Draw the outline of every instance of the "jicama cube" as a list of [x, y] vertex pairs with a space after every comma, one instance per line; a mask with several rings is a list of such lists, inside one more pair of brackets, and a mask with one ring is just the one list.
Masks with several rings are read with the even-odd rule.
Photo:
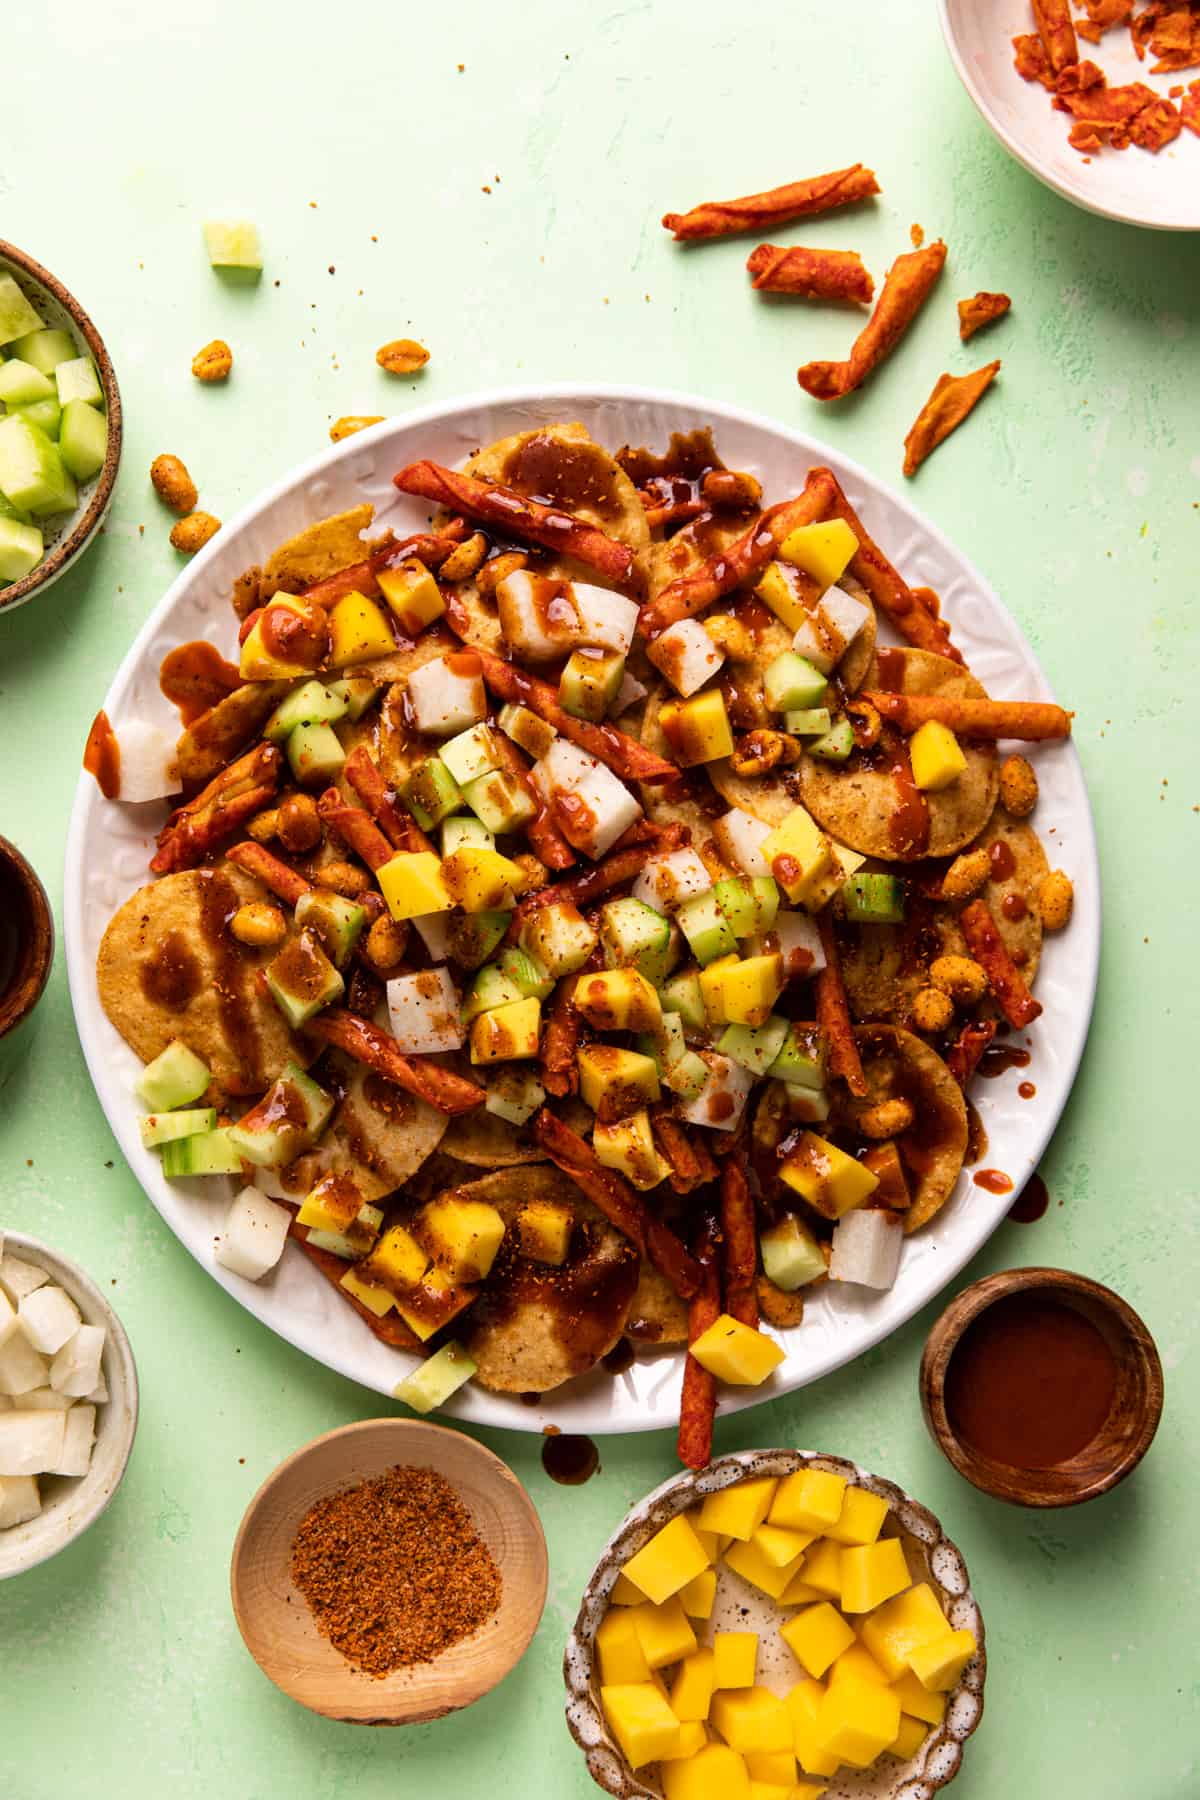
[[7, 1253], [0, 1260], [0, 1288], [4, 1289], [14, 1303], [18, 1303], [24, 1296], [49, 1281], [49, 1274], [39, 1266]]
[[850, 1211], [839, 1219], [832, 1236], [832, 1251], [829, 1273], [830, 1279], [852, 1283], [879, 1290], [889, 1289], [893, 1284], [898, 1270], [904, 1234], [900, 1221], [892, 1214], [878, 1209]]
[[102, 1355], [106, 1337], [106, 1328], [84, 1324], [55, 1356], [50, 1369], [50, 1385], [62, 1393], [81, 1398], [92, 1391], [100, 1380]]
[[699, 1055], [709, 1068], [708, 1080], [693, 1099], [677, 1107], [679, 1117], [690, 1123], [724, 1131], [736, 1131], [744, 1112], [754, 1078], [749, 1072], [730, 1058], [708, 1051], [699, 1051]]
[[17, 1311], [4, 1290], [0, 1288], [0, 1345], [4, 1344], [11, 1336], [17, 1327]]
[[867, 604], [837, 586], [829, 589], [822, 597], [818, 607], [818, 613], [822, 624], [835, 646], [840, 643], [841, 647], [837, 652], [837, 661], [841, 658], [863, 629], [870, 615]]
[[18, 1315], [21, 1328], [32, 1347], [41, 1354], [53, 1356], [79, 1328], [81, 1321], [79, 1310], [69, 1296], [59, 1287], [47, 1284], [21, 1299]]
[[713, 886], [713, 879], [697, 852], [690, 848], [651, 857], [644, 863], [631, 891], [631, 897], [663, 913], [672, 913], [691, 897], [705, 892]]
[[45, 1385], [47, 1380], [47, 1363], [32, 1347], [22, 1331], [17, 1330], [0, 1347], [0, 1393], [16, 1396]]
[[768, 877], [771, 872], [769, 863], [761, 848], [763, 841], [770, 835], [771, 827], [742, 809], [735, 806], [714, 823], [714, 837], [722, 854], [750, 877]]
[[89, 1404], [80, 1404], [72, 1408], [66, 1415], [62, 1450], [57, 1460], [48, 1471], [62, 1476], [79, 1477], [87, 1474], [90, 1465], [95, 1435], [96, 1408]]
[[0, 1477], [0, 1531], [25, 1523], [38, 1516], [41, 1510], [41, 1502], [36, 1480], [33, 1476]]
[[784, 975], [789, 980], [817, 974], [826, 967], [826, 958], [817, 926], [807, 913], [779, 912], [771, 929], [778, 942], [778, 950], [782, 958]]
[[641, 806], [619, 779], [601, 761], [561, 736], [532, 770], [532, 779], [571, 846], [595, 860], [603, 855], [641, 815]]
[[19, 1395], [19, 1400], [11, 1403], [23, 1410], [37, 1410], [66, 1411], [75, 1405], [75, 1398], [46, 1385]]
[[407, 694], [415, 728], [420, 732], [446, 737], [456, 735], [487, 717], [487, 704], [482, 677], [477, 660], [472, 664], [468, 654], [459, 652], [425, 664], [411, 673], [408, 679]]
[[461, 1048], [465, 1038], [461, 998], [447, 969], [443, 967], [395, 978], [387, 983], [387, 997], [391, 1030], [400, 1049], [407, 1054], [428, 1054]]
[[[256, 1187], [245, 1187], [231, 1202], [215, 1253], [216, 1259], [222, 1266], [250, 1280], [259, 1280], [276, 1266], [282, 1255], [292, 1214], [288, 1209], [268, 1199]], [[94, 1380], [78, 1391], [85, 1393], [96, 1384]]]
[[431, 960], [436, 963], [446, 961], [449, 949], [449, 915], [443, 911], [411, 917], [411, 921], [422, 941]]
[[725, 660], [724, 652], [717, 646], [698, 620], [689, 618], [677, 622], [659, 635], [646, 651], [650, 661], [656, 665], [679, 694], [685, 698], [696, 692], [710, 677], [716, 674]]
[[638, 616], [638, 605], [618, 594], [587, 583], [566, 583], [523, 570], [512, 573], [496, 585], [497, 610], [504, 637], [517, 654], [531, 661], [552, 660], [584, 645], [626, 654], [631, 646]]
[[0, 1415], [0, 1476], [31, 1476], [55, 1469], [63, 1454], [67, 1414], [62, 1412], [14, 1410]]
[[121, 724], [116, 731], [120, 754], [120, 799], [135, 804], [159, 800], [178, 793], [182, 785], [176, 769], [176, 740], [157, 726], [140, 720], [132, 719]]

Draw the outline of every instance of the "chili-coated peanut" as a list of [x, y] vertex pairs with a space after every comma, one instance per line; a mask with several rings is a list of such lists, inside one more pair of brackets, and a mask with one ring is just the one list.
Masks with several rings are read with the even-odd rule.
[[284, 848], [292, 853], [302, 853], [313, 849], [322, 841], [323, 829], [315, 801], [310, 795], [297, 793], [286, 796], [279, 806], [277, 833]]
[[201, 550], [221, 528], [221, 521], [207, 512], [195, 511], [178, 521], [169, 534], [169, 541], [176, 550], [189, 555]]
[[235, 912], [230, 923], [230, 931], [239, 942], [251, 947], [268, 947], [281, 943], [287, 934], [286, 920], [280, 908], [266, 902], [255, 901], [244, 904]]
[[733, 662], [749, 662], [754, 660], [755, 648], [752, 636], [743, 623], [726, 615], [713, 615], [703, 621], [703, 627], [711, 642]]
[[198, 491], [184, 463], [176, 456], [169, 454], [161, 454], [153, 461], [150, 471], [150, 478], [155, 491], [165, 504], [181, 515], [191, 513], [196, 506], [198, 498]]
[[737, 746], [731, 760], [734, 771], [743, 777], [752, 778], [764, 775], [779, 765], [794, 766], [800, 759], [804, 751], [798, 740], [781, 733], [769, 730], [757, 729], [747, 734]]
[[881, 732], [881, 721], [879, 713], [872, 703], [863, 699], [852, 699], [845, 702], [845, 711], [851, 723], [855, 746], [860, 749], [872, 748], [878, 742]]
[[365, 941], [365, 949], [367, 957], [374, 969], [380, 974], [386, 976], [391, 974], [403, 960], [407, 944], [408, 926], [385, 916], [377, 919], [372, 925]]
[[382, 421], [383, 415], [347, 415], [341, 417], [332, 424], [329, 430], [329, 438], [336, 443], [373, 425]]
[[972, 1004], [981, 999], [988, 990], [987, 976], [982, 966], [972, 958], [950, 953], [934, 960], [929, 971], [932, 984], [960, 1004]]
[[417, 341], [409, 339], [393, 340], [376, 351], [376, 363], [390, 374], [403, 375], [414, 373], [429, 361], [430, 352]]
[[231, 602], [236, 615], [243, 622], [260, 604], [260, 587], [262, 572], [258, 565], [253, 565], [235, 579], [231, 592]]
[[222, 340], [218, 339], [211, 342], [196, 354], [191, 365], [191, 372], [196, 379], [206, 383], [214, 383], [224, 381], [230, 373], [233, 363], [233, 354], [229, 344]]
[[912, 1125], [915, 1115], [913, 1106], [907, 1099], [899, 1096], [883, 1100], [858, 1112], [855, 1121], [857, 1127], [864, 1136], [876, 1140], [891, 1139], [906, 1130]]
[[476, 584], [480, 593], [486, 597], [492, 596], [498, 583], [508, 575], [526, 567], [528, 558], [523, 552], [506, 552], [484, 562], [477, 571]]
[[356, 898], [372, 887], [372, 881], [366, 870], [355, 866], [345, 861], [332, 861], [313, 871], [312, 879], [316, 885], [329, 889], [348, 898]]
[[278, 835], [279, 819], [279, 808], [270, 808], [251, 819], [247, 827], [248, 834], [258, 843], [266, 843]]
[[1051, 872], [1042, 879], [1037, 892], [1037, 906], [1043, 927], [1047, 930], [1061, 930], [1069, 923], [1073, 909], [1073, 884], [1064, 871], [1058, 869]]
[[948, 901], [965, 900], [978, 891], [988, 879], [990, 871], [989, 853], [985, 848], [965, 852], [956, 857], [944, 875], [942, 883], [942, 898]]
[[701, 497], [707, 505], [716, 509], [746, 511], [755, 508], [762, 499], [762, 484], [749, 472], [721, 469], [710, 470], [703, 476], [700, 489]]
[[1002, 765], [999, 778], [1001, 803], [1011, 816], [1021, 818], [1028, 816], [1034, 810], [1038, 797], [1038, 782], [1033, 767], [1025, 757], [1013, 755], [1008, 757]]
[[954, 1015], [953, 1003], [948, 995], [935, 987], [922, 988], [915, 996], [912, 1005], [913, 1022], [919, 1030], [931, 1033], [939, 1032], [949, 1027]]
[[766, 1322], [777, 1329], [789, 1329], [802, 1323], [804, 1307], [803, 1300], [799, 1293], [785, 1291], [779, 1288], [764, 1275], [759, 1274], [756, 1279], [756, 1290], [759, 1309]]
[[478, 571], [486, 558], [488, 547], [488, 538], [481, 532], [475, 532], [461, 543], [442, 564], [439, 573], [439, 580], [454, 582], [468, 579]]

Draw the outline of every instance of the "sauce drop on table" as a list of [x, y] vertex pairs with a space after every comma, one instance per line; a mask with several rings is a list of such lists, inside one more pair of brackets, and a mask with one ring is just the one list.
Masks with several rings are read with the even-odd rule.
[[600, 1468], [598, 1448], [589, 1436], [557, 1433], [544, 1439], [542, 1449], [543, 1468], [550, 1478], [562, 1485], [582, 1485]]
[[1038, 1173], [1034, 1173], [1029, 1179], [1025, 1187], [1009, 1210], [1008, 1217], [1012, 1221], [1022, 1223], [1034, 1222], [1044, 1216], [1049, 1204], [1049, 1197], [1045, 1182]]

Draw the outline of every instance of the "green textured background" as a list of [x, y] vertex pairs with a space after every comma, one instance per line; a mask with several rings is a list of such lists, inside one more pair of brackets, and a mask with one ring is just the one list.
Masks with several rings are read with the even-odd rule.
[[[187, 459], [206, 507], [225, 517], [319, 446], [337, 414], [394, 410], [514, 379], [641, 381], [705, 391], [819, 432], [897, 484], [903, 434], [938, 373], [1003, 356], [1003, 375], [974, 420], [920, 473], [913, 496], [981, 566], [1021, 621], [1076, 722], [1106, 870], [1104, 955], [1094, 1032], [1073, 1099], [1043, 1165], [1053, 1209], [1034, 1227], [1004, 1226], [969, 1273], [1040, 1260], [1114, 1283], [1149, 1320], [1168, 1368], [1168, 1407], [1153, 1455], [1126, 1487], [1077, 1513], [1029, 1515], [991, 1502], [960, 1481], [925, 1438], [915, 1397], [918, 1353], [936, 1307], [861, 1361], [811, 1389], [718, 1426], [717, 1447], [795, 1443], [850, 1455], [924, 1497], [965, 1551], [989, 1629], [987, 1712], [955, 1793], [1181, 1800], [1196, 1794], [1196, 1395], [1188, 1355], [1195, 1311], [1194, 1066], [1195, 692], [1200, 479], [1197, 397], [1200, 242], [1125, 229], [1071, 209], [1006, 159], [957, 86], [928, 0], [855, 8], [714, 0], [413, 7], [363, 0], [342, 12], [200, 0], [185, 12], [58, 0], [51, 27], [28, 6], [7, 10], [0, 231], [54, 269], [93, 312], [116, 361], [127, 411], [126, 459], [106, 535], [82, 568], [0, 626], [0, 829], [20, 842], [60, 903], [63, 844], [84, 733], [126, 645], [179, 566], [144, 471], [164, 448]], [[535, 1439], [481, 1432], [518, 1471], [542, 1512], [551, 1551], [550, 1601], [535, 1645], [507, 1684], [468, 1714], [402, 1733], [371, 1732], [310, 1717], [274, 1690], [245, 1654], [228, 1605], [228, 1552], [245, 1503], [278, 1459], [314, 1435], [380, 1404], [267, 1335], [182, 1252], [133, 1183], [106, 1128], [77, 1048], [61, 954], [30, 1045], [0, 1092], [0, 1220], [71, 1250], [112, 1293], [138, 1354], [144, 1410], [128, 1479], [103, 1523], [49, 1566], [0, 1587], [0, 1786], [20, 1800], [97, 1795], [377, 1798], [431, 1787], [458, 1796], [588, 1793], [590, 1784], [561, 1719], [560, 1648], [595, 1553], [626, 1507], [673, 1468], [666, 1435], [603, 1442], [603, 1472], [580, 1491], [544, 1479]], [[861, 159], [880, 172], [883, 202], [780, 237], [859, 249], [878, 276], [918, 221], [950, 244], [949, 271], [899, 355], [852, 401], [821, 411], [794, 383], [797, 362], [843, 351], [855, 324], [829, 310], [762, 304], [747, 291], [742, 240], [684, 253], [658, 227], [660, 212]], [[260, 221], [268, 270], [257, 290], [229, 290], [205, 266], [199, 222], [228, 211]], [[980, 286], [1013, 293], [1012, 318], [967, 351], [957, 344], [953, 301]], [[397, 383], [374, 367], [376, 345], [411, 333], [433, 350], [421, 378]], [[237, 352], [232, 383], [207, 391], [189, 378], [190, 355], [216, 333]]]

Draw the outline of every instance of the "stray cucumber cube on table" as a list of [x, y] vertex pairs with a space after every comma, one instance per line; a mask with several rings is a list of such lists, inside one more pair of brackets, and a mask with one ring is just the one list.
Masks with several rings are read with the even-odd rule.
[[262, 268], [262, 254], [258, 228], [253, 222], [245, 220], [210, 220], [203, 223], [203, 234], [210, 264], [214, 267], [260, 272]]

